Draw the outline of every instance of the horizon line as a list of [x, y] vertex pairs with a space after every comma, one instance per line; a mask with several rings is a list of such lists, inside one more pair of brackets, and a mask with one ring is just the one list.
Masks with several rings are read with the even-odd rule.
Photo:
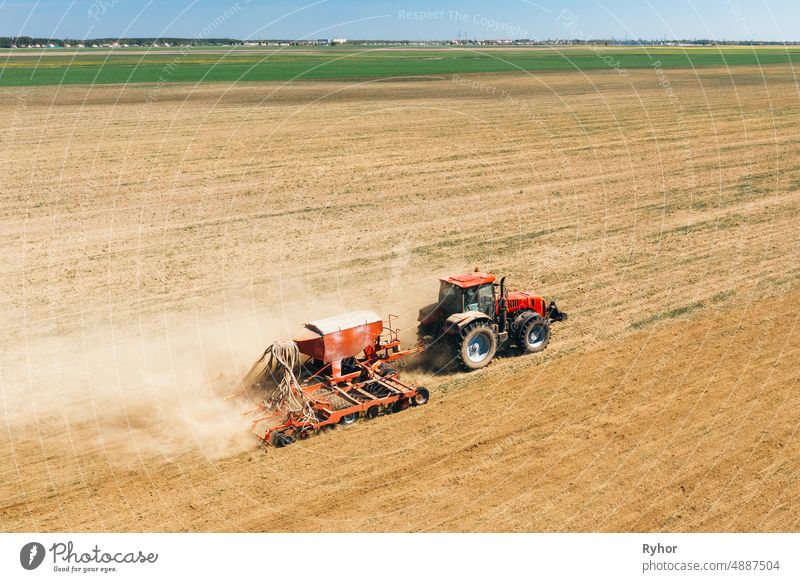
[[281, 37], [259, 38], [255, 39], [230, 37], [194, 37], [172, 36], [121, 36], [111, 35], [88, 38], [39, 36], [27, 34], [25, 35], [0, 35], [1, 39], [25, 39], [84, 43], [101, 40], [134, 41], [178, 41], [194, 43], [230, 41], [240, 43], [279, 42], [288, 42], [309, 43], [325, 41], [329, 42], [337, 41], [341, 44], [370, 42], [393, 43], [450, 43], [467, 44], [479, 42], [504, 42], [508, 43], [521, 42], [534, 43], [567, 42], [578, 44], [587, 44], [597, 42], [605, 42], [622, 44], [683, 42], [721, 44], [741, 43], [746, 44], [776, 44], [799, 43], [800, 39], [782, 40], [749, 39], [677, 38], [649, 38], [623, 39], [612, 37], [600, 37], [587, 39], [554, 37], [545, 39], [535, 38], [492, 38], [452, 39], [448, 38], [422, 39], [355, 38], [349, 39], [330, 37], [304, 38]]

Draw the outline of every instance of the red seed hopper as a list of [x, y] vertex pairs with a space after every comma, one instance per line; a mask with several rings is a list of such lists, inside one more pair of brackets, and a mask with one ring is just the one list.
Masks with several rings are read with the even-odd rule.
[[372, 311], [356, 311], [307, 323], [304, 330], [294, 338], [300, 352], [312, 359], [331, 365], [331, 376], [335, 379], [341, 379], [342, 360], [353, 358], [366, 351], [371, 352], [380, 349], [380, 338], [384, 330], [382, 319]]

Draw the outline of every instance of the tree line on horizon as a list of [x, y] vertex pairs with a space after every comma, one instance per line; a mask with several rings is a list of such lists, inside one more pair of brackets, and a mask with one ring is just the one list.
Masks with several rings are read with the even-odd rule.
[[19, 48], [26, 48], [38, 45], [43, 46], [54, 45], [58, 47], [75, 47], [79, 45], [87, 46], [118, 45], [139, 46], [143, 47], [168, 44], [173, 45], [205, 46], [214, 45], [242, 45], [242, 41], [234, 39], [214, 38], [167, 38], [163, 37], [157, 38], [118, 38], [76, 39], [61, 39], [24, 36], [0, 37], [0, 48], [11, 48], [15, 46]]

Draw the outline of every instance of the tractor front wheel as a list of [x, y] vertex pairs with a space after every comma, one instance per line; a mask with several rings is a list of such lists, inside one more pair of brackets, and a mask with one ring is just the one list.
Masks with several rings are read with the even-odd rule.
[[463, 367], [468, 371], [480, 369], [486, 366], [492, 361], [497, 349], [497, 337], [493, 329], [486, 322], [478, 321], [468, 325], [463, 329], [458, 337], [457, 355]]
[[518, 343], [523, 354], [534, 353], [544, 350], [549, 342], [550, 336], [550, 328], [547, 322], [538, 315], [536, 315], [528, 320], [520, 329]]

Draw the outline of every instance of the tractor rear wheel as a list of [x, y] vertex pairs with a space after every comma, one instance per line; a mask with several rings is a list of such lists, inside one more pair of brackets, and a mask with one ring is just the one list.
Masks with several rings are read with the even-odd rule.
[[519, 334], [518, 343], [523, 354], [534, 353], [544, 350], [549, 342], [550, 336], [550, 328], [547, 322], [538, 315], [536, 315], [528, 320], [521, 328]]
[[494, 357], [497, 347], [497, 337], [492, 327], [483, 321], [477, 321], [466, 326], [458, 336], [457, 355], [463, 367], [468, 371], [480, 369], [488, 365]]

